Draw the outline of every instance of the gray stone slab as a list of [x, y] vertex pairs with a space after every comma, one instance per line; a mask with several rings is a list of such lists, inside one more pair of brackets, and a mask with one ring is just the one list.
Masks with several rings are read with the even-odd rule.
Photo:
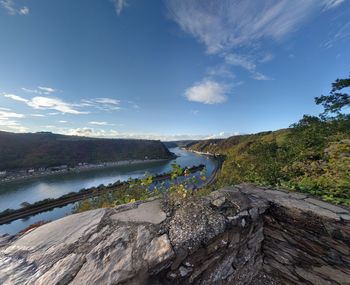
[[307, 198], [309, 196], [306, 194], [295, 192], [289, 192], [289, 196], [294, 199], [302, 200]]
[[342, 214], [350, 214], [347, 210], [341, 207], [339, 207], [335, 205], [328, 203], [312, 198], [308, 198], [304, 200], [306, 201], [313, 204], [325, 209], [329, 210], [335, 213]]
[[284, 207], [292, 209], [294, 208], [299, 210], [302, 211], [312, 212], [314, 214], [328, 219], [332, 219], [338, 221], [340, 220], [340, 216], [334, 212], [327, 209], [311, 203], [306, 201], [307, 200], [296, 200], [288, 198], [282, 197], [276, 197], [275, 195], [275, 197], [272, 201], [276, 204], [280, 205]]
[[350, 215], [346, 214], [339, 214], [339, 215], [341, 218], [342, 219], [346, 221], [350, 221]]
[[269, 193], [268, 194], [280, 196], [286, 197], [290, 196], [288, 195], [290, 194], [283, 191], [276, 190], [272, 190], [268, 189], [270, 190], [265, 190], [265, 193]]
[[117, 213], [111, 216], [111, 219], [126, 222], [136, 222], [140, 223], [145, 222], [147, 223], [158, 224], [162, 222], [166, 219], [166, 213], [161, 209], [160, 200], [153, 201], [140, 204], [137, 208]]
[[83, 236], [93, 232], [99, 224], [107, 209], [98, 209], [96, 210], [89, 211], [68, 216], [41, 226], [25, 235], [21, 238], [17, 240], [9, 247], [5, 251], [6, 254], [14, 253], [18, 251], [31, 251], [37, 255], [39, 255], [43, 252], [52, 251], [59, 247], [64, 247], [77, 241]]

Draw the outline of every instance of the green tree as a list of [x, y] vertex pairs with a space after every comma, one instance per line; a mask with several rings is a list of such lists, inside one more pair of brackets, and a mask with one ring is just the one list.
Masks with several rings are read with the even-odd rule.
[[320, 116], [324, 118], [327, 118], [329, 114], [336, 114], [337, 117], [341, 117], [345, 115], [340, 112], [346, 107], [350, 107], [350, 95], [346, 93], [338, 92], [345, 88], [350, 87], [350, 75], [349, 78], [342, 79], [338, 79], [332, 83], [332, 87], [331, 91], [329, 95], [324, 95], [315, 98], [316, 105], [322, 105], [324, 108], [324, 112]]

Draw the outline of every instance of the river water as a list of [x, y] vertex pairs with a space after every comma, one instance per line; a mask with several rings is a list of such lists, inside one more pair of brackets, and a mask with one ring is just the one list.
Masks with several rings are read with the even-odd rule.
[[[153, 162], [135, 165], [118, 166], [111, 168], [91, 170], [78, 173], [70, 173], [54, 176], [43, 177], [4, 184], [0, 184], [0, 212], [9, 208], [15, 209], [21, 207], [21, 203], [26, 202], [31, 203], [48, 198], [57, 198], [70, 192], [76, 192], [83, 188], [89, 188], [94, 186], [105, 185], [116, 182], [117, 180], [124, 181], [131, 177], [132, 178], [142, 177], [146, 172], [150, 174], [159, 174], [171, 171], [171, 164], [175, 162], [182, 167], [190, 167], [196, 165], [202, 164], [206, 165], [208, 178], [216, 167], [216, 161], [205, 156], [196, 154], [177, 148], [172, 148], [169, 150], [179, 156], [175, 159], [161, 162]], [[41, 220], [54, 220], [71, 213], [74, 204], [70, 204], [61, 208], [56, 208], [50, 211], [44, 212], [24, 219], [20, 219], [4, 225], [0, 225], [0, 235], [5, 233], [14, 234], [32, 224]]]

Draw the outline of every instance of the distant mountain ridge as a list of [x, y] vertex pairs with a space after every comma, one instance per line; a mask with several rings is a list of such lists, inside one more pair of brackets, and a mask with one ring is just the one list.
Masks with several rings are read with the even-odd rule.
[[0, 171], [5, 170], [14, 170], [57, 166], [62, 165], [74, 166], [80, 163], [96, 163], [127, 160], [152, 159], [168, 159], [173, 158], [173, 155], [162, 142], [150, 140], [122, 139], [106, 139], [71, 136], [49, 133], [50, 132], [30, 133], [13, 133], [0, 131]]

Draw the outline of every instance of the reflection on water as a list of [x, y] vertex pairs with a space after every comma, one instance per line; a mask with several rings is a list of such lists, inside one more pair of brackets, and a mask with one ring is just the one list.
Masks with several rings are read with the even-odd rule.
[[[204, 164], [206, 165], [209, 176], [215, 168], [215, 161], [204, 156], [185, 151], [178, 148], [169, 149], [179, 156], [174, 160], [135, 165], [119, 166], [113, 168], [93, 170], [79, 173], [69, 173], [57, 176], [51, 176], [0, 185], [0, 211], [10, 208], [19, 208], [22, 202], [28, 202], [32, 203], [36, 201], [48, 198], [56, 198], [68, 193], [78, 191], [83, 188], [88, 188], [102, 184], [107, 185], [118, 180], [125, 181], [130, 177], [135, 178], [142, 176], [147, 172], [151, 174], [158, 174], [171, 171], [171, 164], [175, 162], [182, 167], [190, 167], [194, 165]], [[56, 208], [51, 211], [38, 214], [30, 217], [25, 220], [18, 220], [5, 225], [0, 225], [0, 235], [6, 233], [13, 234], [33, 223], [42, 220], [53, 220], [62, 217], [71, 212], [73, 204], [60, 208]]]

